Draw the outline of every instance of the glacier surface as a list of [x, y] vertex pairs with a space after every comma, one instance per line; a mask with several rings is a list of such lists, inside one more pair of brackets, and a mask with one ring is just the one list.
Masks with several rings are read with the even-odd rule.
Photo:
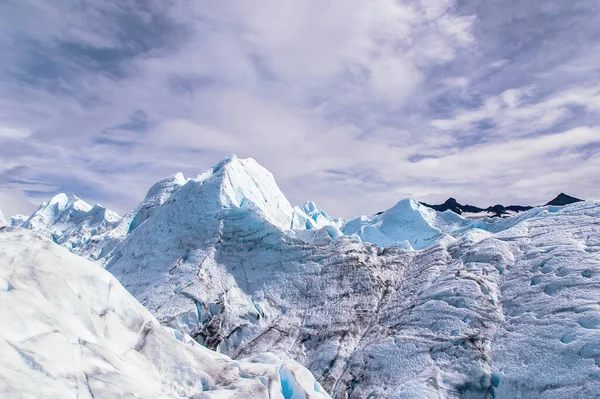
[[271, 354], [258, 354], [243, 361], [237, 361], [206, 349], [181, 332], [162, 327], [154, 317], [130, 295], [111, 274], [30, 231], [13, 228], [6, 228], [0, 232], [0, 360], [0, 397], [29, 398], [189, 398], [201, 399], [218, 398], [267, 398], [276, 399], [305, 398], [324, 399], [329, 397], [306, 369], [293, 361], [283, 361]]
[[323, 388], [335, 398], [530, 398], [594, 397], [600, 389], [600, 307], [598, 299], [600, 284], [600, 202], [588, 201], [570, 205], [535, 208], [504, 219], [467, 219], [449, 211], [438, 212], [407, 198], [381, 214], [348, 220], [334, 219], [311, 202], [294, 208], [279, 190], [271, 174], [251, 159], [242, 160], [232, 156], [195, 178], [186, 179], [179, 174], [158, 183], [132, 212], [69, 250], [101, 262], [161, 324], [235, 360], [270, 353], [285, 361], [296, 361], [308, 368]]

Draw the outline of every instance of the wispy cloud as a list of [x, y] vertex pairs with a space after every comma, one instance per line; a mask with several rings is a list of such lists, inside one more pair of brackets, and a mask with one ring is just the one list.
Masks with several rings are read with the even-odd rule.
[[228, 0], [221, 2], [181, 0], [73, 1], [26, 1], [0, 3], [0, 13], [11, 16], [0, 21], [0, 49], [8, 61], [0, 63], [0, 176], [13, 176], [0, 181], [0, 205], [6, 213], [29, 211], [46, 191], [68, 191], [111, 206], [121, 213], [135, 204], [153, 181], [179, 170], [193, 176], [229, 153], [254, 157], [271, 170], [293, 203], [313, 199], [332, 213], [347, 216], [378, 211], [406, 195], [438, 200], [450, 195], [473, 202], [506, 201], [538, 201], [557, 190], [585, 197], [599, 196], [596, 176], [570, 182], [564, 174], [582, 176], [598, 163], [596, 140], [600, 118], [596, 41], [600, 26], [596, 1], [546, 2], [542, 6], [498, 1], [403, 0], [257, 1]]

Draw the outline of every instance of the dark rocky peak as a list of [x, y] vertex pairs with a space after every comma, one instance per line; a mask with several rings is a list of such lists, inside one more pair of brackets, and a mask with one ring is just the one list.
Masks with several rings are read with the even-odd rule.
[[574, 197], [570, 196], [564, 193], [560, 193], [559, 195], [549, 202], [544, 205], [549, 206], [562, 206], [578, 202], [582, 202], [584, 200]]

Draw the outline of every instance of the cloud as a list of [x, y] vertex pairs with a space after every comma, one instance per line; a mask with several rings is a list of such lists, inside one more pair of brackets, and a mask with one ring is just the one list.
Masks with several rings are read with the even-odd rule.
[[[42, 192], [72, 191], [92, 202], [99, 201], [122, 213], [132, 207], [154, 181], [180, 170], [189, 176], [195, 175], [230, 153], [254, 157], [273, 172], [281, 187], [295, 204], [311, 198], [331, 213], [346, 216], [379, 211], [406, 195], [441, 199], [450, 195], [485, 201], [537, 200], [551, 191], [566, 191], [565, 185], [585, 196], [595, 196], [593, 176], [586, 182], [566, 184], [566, 169], [580, 177], [598, 163], [593, 135], [598, 133], [600, 105], [595, 37], [600, 33], [591, 0], [570, 3], [550, 1], [541, 6], [499, 1], [402, 0], [256, 1], [229, 0], [221, 2], [195, 0], [55, 1], [30, 0], [0, 4], [0, 13], [12, 16], [0, 24], [0, 52], [11, 55], [0, 66], [0, 146], [0, 171], [13, 176], [0, 185], [0, 198], [21, 198], [4, 207], [5, 213], [30, 211]], [[18, 165], [28, 165], [17, 176]]]
[[531, 102], [533, 87], [525, 87], [507, 90], [496, 96], [489, 97], [485, 99], [482, 106], [478, 108], [461, 110], [450, 119], [435, 119], [430, 122], [431, 126], [442, 130], [467, 132], [476, 131], [477, 125], [483, 123], [492, 124], [496, 133], [513, 135], [532, 134], [552, 128], [562, 121], [572, 116], [571, 108], [577, 106], [594, 113], [598, 111], [597, 103], [600, 99], [600, 86], [589, 89], [576, 89], [555, 93], [549, 98], [539, 102]]
[[[591, 144], [600, 143], [600, 127], [595, 128], [578, 128], [561, 133], [514, 140], [507, 142], [475, 145], [458, 153], [438, 158], [431, 158], [422, 160], [416, 163], [424, 169], [436, 169], [440, 167], [445, 168], [444, 179], [449, 180], [456, 178], [463, 180], [466, 175], [477, 180], [492, 178], [497, 174], [497, 169], [508, 170], [518, 170], [522, 173], [538, 173], [540, 165], [548, 163], [554, 164], [556, 160], [550, 157], [556, 153], [571, 155], [579, 148]], [[527, 172], [526, 168], [530, 168], [531, 172]]]
[[15, 139], [20, 139], [28, 137], [31, 133], [32, 132], [22, 129], [0, 125], [0, 139], [4, 138]]

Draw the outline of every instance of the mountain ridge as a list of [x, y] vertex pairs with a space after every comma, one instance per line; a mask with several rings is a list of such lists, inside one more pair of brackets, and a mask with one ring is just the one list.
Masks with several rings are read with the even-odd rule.
[[547, 206], [562, 206], [570, 204], [584, 201], [584, 200], [574, 197], [571, 196], [564, 193], [560, 193], [559, 195], [552, 200], [545, 204]]
[[[434, 205], [405, 198], [386, 211], [370, 216], [362, 216], [349, 220], [340, 218], [332, 219], [325, 211], [318, 209], [313, 201], [308, 201], [301, 207], [291, 205], [277, 186], [272, 174], [261, 166], [253, 158], [240, 159], [235, 155], [230, 155], [194, 178], [185, 178], [180, 172], [159, 181], [150, 188], [141, 203], [121, 218], [113, 212], [99, 205], [93, 207], [74, 195], [58, 194], [42, 205], [30, 216], [15, 215], [3, 223], [29, 228], [52, 237], [55, 241], [88, 258], [105, 263], [116, 247], [122, 243], [130, 233], [149, 218], [177, 191], [190, 182], [202, 185], [205, 180], [220, 179], [212, 192], [213, 201], [220, 206], [246, 208], [283, 230], [294, 230], [294, 236], [308, 243], [322, 242], [345, 235], [384, 247], [391, 245], [409, 250], [422, 249], [453, 231], [449, 226], [454, 226], [454, 230], [465, 228], [470, 220], [486, 218], [502, 218], [526, 212], [536, 207], [514, 205], [504, 206], [499, 204], [485, 208], [460, 203], [452, 196], [442, 204]], [[420, 235], [415, 236], [408, 231], [404, 234], [385, 232], [390, 224], [383, 221], [397, 213], [393, 208], [414, 202], [440, 213], [436, 216], [426, 216], [428, 227], [423, 226]], [[559, 206], [582, 201], [562, 193], [544, 206]], [[413, 221], [407, 223], [417, 223], [424, 214], [416, 205], [403, 208], [415, 212]], [[95, 217], [91, 214], [71, 220], [68, 215], [95, 211]], [[443, 216], [446, 210], [466, 218]], [[79, 230], [89, 231], [87, 235], [82, 235]], [[436, 223], [446, 226], [440, 230]], [[323, 233], [314, 233], [322, 229]], [[80, 240], [73, 240], [74, 235]]]
[[[510, 205], [506, 206], [499, 204], [483, 208], [467, 204], [464, 205], [459, 203], [455, 198], [451, 197], [441, 204], [430, 204], [423, 202], [420, 204], [440, 212], [449, 210], [457, 214], [462, 215], [463, 213], [476, 214], [480, 214], [480, 216], [503, 217], [507, 215], [512, 215], [535, 208], [537, 206], [532, 206]], [[562, 206], [578, 202], [585, 201], [560, 192], [560, 194], [552, 200], [541, 206]], [[482, 215], [483, 213], [487, 213], [487, 215]]]

